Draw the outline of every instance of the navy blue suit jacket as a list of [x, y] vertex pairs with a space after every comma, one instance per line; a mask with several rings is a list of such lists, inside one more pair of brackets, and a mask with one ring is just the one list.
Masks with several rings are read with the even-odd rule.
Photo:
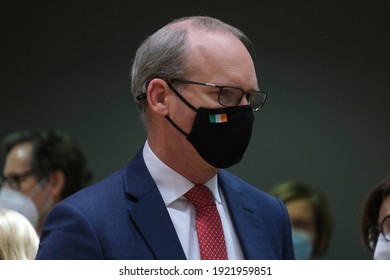
[[[45, 222], [42, 233], [37, 259], [160, 259], [177, 260], [186, 258], [168, 212], [156, 185], [147, 169], [141, 150], [127, 166], [99, 182], [82, 190], [59, 203], [52, 209]], [[294, 259], [289, 217], [284, 204], [280, 201], [264, 193], [224, 170], [220, 170], [218, 174], [218, 181], [226, 200], [237, 235], [246, 259]]]

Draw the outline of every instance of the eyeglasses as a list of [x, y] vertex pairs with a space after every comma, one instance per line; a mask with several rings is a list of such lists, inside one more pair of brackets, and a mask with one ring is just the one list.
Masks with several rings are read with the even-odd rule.
[[8, 176], [6, 176], [0, 177], [0, 186], [2, 186], [6, 185], [9, 187], [18, 191], [20, 190], [20, 185], [24, 180], [30, 176], [34, 175], [34, 171], [33, 170], [29, 170], [21, 174], [12, 174]]
[[[238, 106], [244, 96], [252, 108], [253, 111], [261, 110], [265, 103], [267, 97], [267, 93], [263, 91], [256, 91], [246, 92], [240, 88], [228, 86], [223, 86], [217, 85], [210, 83], [204, 83], [187, 80], [177, 79], [173, 79], [169, 82], [176, 83], [187, 84], [191, 84], [209, 87], [217, 88], [220, 90], [215, 93], [219, 95], [216, 98], [219, 104], [225, 107], [234, 107]], [[168, 84], [171, 88], [172, 86], [168, 81]]]
[[378, 240], [379, 235], [381, 232], [386, 241], [390, 242], [390, 215], [387, 215], [382, 222], [380, 226], [381, 227], [370, 227], [368, 230], [368, 236], [370, 248], [374, 251]]

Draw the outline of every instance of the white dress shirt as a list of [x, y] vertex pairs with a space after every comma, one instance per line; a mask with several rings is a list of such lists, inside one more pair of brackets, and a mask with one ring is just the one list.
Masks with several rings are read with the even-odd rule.
[[[157, 158], [146, 141], [143, 151], [143, 156], [147, 167], [161, 194], [174, 226], [187, 259], [196, 260], [200, 260], [200, 252], [195, 221], [196, 212], [194, 207], [183, 195], [195, 185], [184, 177], [169, 167]], [[229, 259], [244, 259], [242, 251], [231, 220], [225, 199], [219, 189], [218, 185], [217, 174], [213, 178], [204, 184], [212, 191], [221, 220], [226, 243], [227, 253]]]

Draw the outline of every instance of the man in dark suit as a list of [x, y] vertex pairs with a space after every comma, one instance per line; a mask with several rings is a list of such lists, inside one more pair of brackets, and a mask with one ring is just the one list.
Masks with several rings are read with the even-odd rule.
[[[201, 16], [177, 19], [165, 26], [144, 41], [136, 53], [132, 68], [132, 91], [141, 111], [147, 134], [147, 140], [143, 148], [127, 166], [98, 183], [81, 191], [57, 205], [50, 213], [45, 223], [37, 259], [294, 259], [289, 218], [285, 207], [280, 201], [266, 194], [224, 170], [240, 161], [250, 140], [253, 120], [253, 112], [262, 108], [267, 94], [259, 89], [249, 40], [240, 30], [213, 18]], [[198, 205], [197, 199], [206, 205], [207, 210]], [[207, 252], [208, 247], [213, 247], [213, 253]], [[210, 196], [207, 202], [202, 201]]]

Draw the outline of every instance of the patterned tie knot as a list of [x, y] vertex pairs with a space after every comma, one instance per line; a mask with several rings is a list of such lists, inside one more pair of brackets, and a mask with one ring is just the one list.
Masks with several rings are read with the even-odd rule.
[[184, 196], [193, 203], [194, 206], [197, 211], [201, 211], [204, 207], [214, 206], [215, 204], [212, 193], [206, 186], [202, 185], [195, 185], [191, 190], [187, 192]]

